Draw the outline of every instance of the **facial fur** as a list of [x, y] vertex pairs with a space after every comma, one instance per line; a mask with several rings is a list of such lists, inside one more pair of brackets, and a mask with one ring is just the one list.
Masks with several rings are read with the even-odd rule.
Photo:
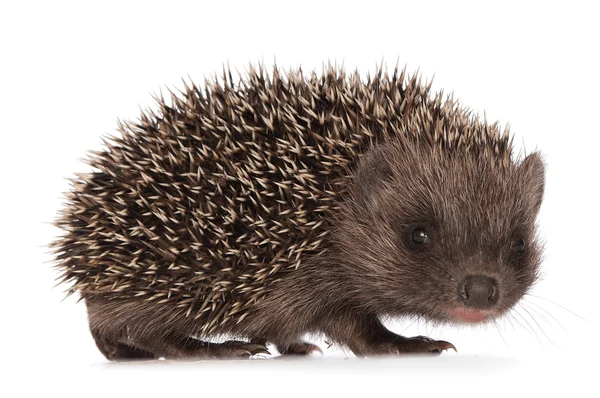
[[[494, 162], [491, 157], [460, 151], [445, 151], [426, 145], [408, 146], [394, 143], [374, 149], [363, 157], [353, 177], [352, 189], [336, 222], [336, 244], [344, 255], [340, 261], [348, 280], [350, 294], [356, 302], [381, 316], [412, 315], [442, 322], [465, 322], [461, 314], [470, 313], [461, 300], [461, 285], [468, 276], [483, 276], [495, 280], [494, 295], [497, 302], [479, 313], [483, 319], [492, 319], [506, 312], [523, 296], [536, 280], [542, 250], [536, 239], [535, 220], [541, 203], [544, 186], [544, 167], [538, 153], [529, 154], [521, 164]], [[414, 243], [412, 234], [415, 230], [427, 232], [428, 244]], [[343, 258], [353, 259], [346, 264]]]

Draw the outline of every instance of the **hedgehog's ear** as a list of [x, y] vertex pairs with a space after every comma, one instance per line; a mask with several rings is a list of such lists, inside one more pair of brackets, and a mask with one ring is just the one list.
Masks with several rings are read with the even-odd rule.
[[360, 165], [357, 171], [357, 179], [358, 181], [366, 192], [370, 192], [379, 186], [391, 180], [393, 175], [392, 166], [388, 159], [380, 155], [379, 156], [375, 155], [363, 160]]
[[392, 166], [385, 157], [378, 153], [371, 153], [361, 159], [354, 175], [353, 187], [354, 201], [359, 205], [371, 208], [378, 208], [380, 203], [376, 193], [392, 179]]
[[545, 184], [545, 167], [541, 156], [537, 151], [528, 155], [523, 161], [519, 167], [520, 177], [525, 187], [525, 194], [533, 207], [535, 214], [537, 214], [541, 205], [543, 197]]

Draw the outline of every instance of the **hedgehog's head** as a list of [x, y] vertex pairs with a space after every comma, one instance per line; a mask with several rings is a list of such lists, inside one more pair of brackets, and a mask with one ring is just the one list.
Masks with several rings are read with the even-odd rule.
[[477, 322], [492, 319], [510, 310], [535, 282], [541, 257], [541, 248], [536, 239], [535, 221], [542, 201], [544, 185], [544, 166], [537, 152], [516, 163], [510, 160], [510, 153], [502, 155], [488, 151], [449, 150], [430, 145], [396, 145], [388, 143], [377, 146], [362, 157], [353, 176], [352, 187], [337, 219], [335, 239], [340, 248], [342, 266], [351, 286], [347, 293], [357, 304], [381, 315], [409, 314], [443, 322]]

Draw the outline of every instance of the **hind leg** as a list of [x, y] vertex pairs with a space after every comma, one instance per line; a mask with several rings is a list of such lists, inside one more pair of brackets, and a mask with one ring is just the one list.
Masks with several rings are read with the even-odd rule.
[[253, 355], [260, 354], [270, 354], [265, 345], [233, 340], [217, 343], [207, 342], [191, 338], [173, 339], [172, 335], [160, 338], [153, 337], [149, 338], [140, 337], [136, 338], [129, 338], [118, 341], [109, 338], [105, 338], [96, 333], [92, 332], [98, 348], [107, 359], [115, 361], [144, 360], [164, 358], [169, 359], [237, 359], [248, 358]]
[[152, 353], [130, 345], [108, 338], [104, 338], [97, 332], [92, 330], [92, 335], [100, 352], [109, 360], [144, 360], [157, 359], [157, 357]]
[[122, 321], [122, 317], [111, 314], [111, 302], [89, 297], [85, 297], [86, 306], [88, 311], [88, 315], [90, 331], [98, 349], [109, 360], [129, 360], [158, 359], [154, 352], [143, 349], [132, 344], [127, 338], [127, 327]]
[[242, 359], [258, 354], [270, 354], [264, 344], [253, 342], [237, 341], [233, 340], [220, 343], [205, 342], [197, 339], [172, 333], [162, 336], [124, 336], [117, 338], [104, 336], [92, 329], [92, 334], [98, 348], [107, 359], [117, 361], [157, 359], [161, 358], [172, 359]]
[[130, 336], [128, 343], [129, 345], [135, 347], [138, 351], [154, 353], [155, 357], [161, 357], [167, 359], [237, 359], [248, 358], [253, 355], [260, 354], [270, 354], [265, 345], [249, 342], [232, 340], [221, 343], [216, 343], [208, 342], [175, 333], [170, 333], [161, 337], [151, 336]]
[[[86, 297], [90, 329], [100, 351], [110, 360], [156, 359], [160, 358], [173, 359], [245, 358], [260, 353], [268, 354], [267, 348], [262, 343], [239, 341], [228, 341], [221, 343], [213, 343], [201, 341], [190, 336], [183, 330], [166, 329], [166, 325], [156, 322], [156, 309], [144, 306], [140, 306], [138, 302], [129, 301], [107, 300], [96, 297]], [[181, 325], [173, 327], [181, 329]]]
[[301, 341], [287, 344], [277, 344], [276, 347], [279, 352], [282, 356], [306, 356], [310, 355], [315, 352], [322, 353], [321, 349], [317, 346], [313, 344], [307, 342]]

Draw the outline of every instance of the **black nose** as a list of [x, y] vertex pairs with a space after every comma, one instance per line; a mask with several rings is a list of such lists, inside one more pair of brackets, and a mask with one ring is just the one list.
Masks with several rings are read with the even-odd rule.
[[496, 282], [494, 279], [480, 275], [474, 275], [466, 278], [461, 284], [459, 288], [459, 295], [462, 302], [468, 307], [480, 309], [487, 309], [496, 304], [498, 297]]

